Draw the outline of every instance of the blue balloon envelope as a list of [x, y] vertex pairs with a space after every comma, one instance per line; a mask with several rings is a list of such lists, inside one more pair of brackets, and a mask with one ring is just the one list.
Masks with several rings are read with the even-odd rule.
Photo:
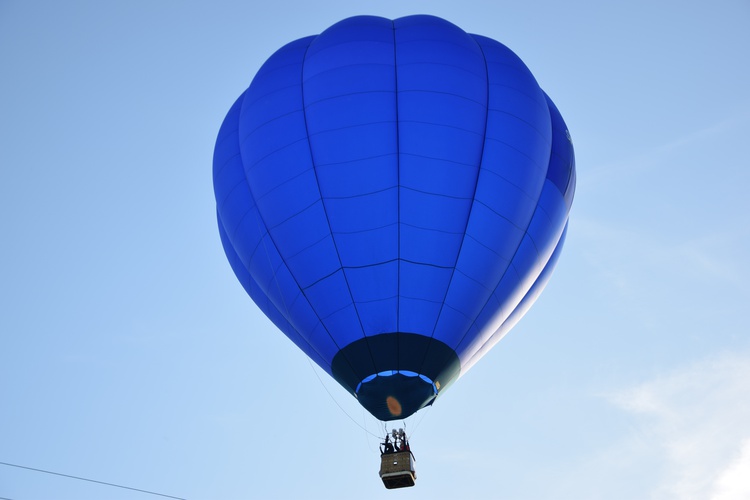
[[493, 39], [467, 33], [447, 21], [431, 16], [411, 16], [393, 20], [362, 15], [341, 21], [319, 35], [295, 40], [272, 55], [229, 111], [220, 130], [214, 152], [214, 183], [221, 240], [232, 268], [248, 294], [280, 330], [381, 420], [404, 418], [435, 401], [442, 392], [505, 335], [531, 305], [546, 284], [563, 245], [575, 184], [574, 150], [564, 120], [521, 60], [510, 50]]

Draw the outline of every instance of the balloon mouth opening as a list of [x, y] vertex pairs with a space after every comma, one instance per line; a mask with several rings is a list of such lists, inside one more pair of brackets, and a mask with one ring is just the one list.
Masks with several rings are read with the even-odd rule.
[[428, 377], [409, 370], [390, 370], [366, 376], [356, 387], [355, 394], [361, 404], [378, 419], [385, 421], [406, 418], [425, 406], [431, 405], [439, 393], [439, 383], [435, 382]]
[[408, 377], [418, 377], [425, 382], [431, 385], [436, 396], [439, 389], [439, 384], [434, 382], [427, 376], [408, 370], [388, 370], [367, 376], [361, 381], [360, 381], [356, 387], [355, 392], [358, 395], [363, 384], [373, 381], [378, 377], [390, 377], [399, 374]]

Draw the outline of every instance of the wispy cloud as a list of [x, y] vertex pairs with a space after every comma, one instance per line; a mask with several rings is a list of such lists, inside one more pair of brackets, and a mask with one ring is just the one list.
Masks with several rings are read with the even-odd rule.
[[612, 283], [623, 289], [635, 282], [642, 282], [644, 277], [653, 277], [668, 283], [702, 280], [709, 286], [730, 286], [747, 290], [748, 266], [746, 256], [750, 238], [750, 230], [744, 219], [750, 205], [743, 188], [750, 179], [746, 168], [744, 138], [750, 130], [750, 100], [740, 104], [734, 112], [720, 120], [650, 147], [633, 147], [628, 155], [612, 155], [614, 162], [581, 167], [578, 183], [577, 201], [571, 221], [571, 238], [579, 238], [593, 265], [601, 269]]
[[738, 106], [734, 113], [718, 121], [694, 130], [679, 137], [673, 138], [661, 144], [645, 149], [635, 149], [634, 155], [626, 156], [614, 156], [615, 160], [609, 163], [601, 164], [587, 170], [584, 176], [579, 176], [579, 182], [586, 182], [589, 189], [601, 189], [603, 185], [622, 182], [623, 178], [637, 176], [641, 176], [646, 172], [651, 172], [655, 169], [673, 168], [675, 159], [691, 151], [699, 151], [711, 144], [732, 142], [727, 136], [741, 131], [745, 131], [750, 123], [750, 100]]
[[699, 302], [706, 303], [705, 299], [730, 290], [747, 294], [750, 271], [744, 254], [750, 237], [750, 230], [743, 228], [733, 231], [708, 228], [705, 233], [657, 235], [639, 228], [617, 227], [595, 219], [579, 217], [575, 222], [576, 237], [581, 240], [582, 257], [586, 259], [592, 271], [592, 277], [624, 298], [653, 296], [657, 297], [672, 296], [675, 291], [685, 293], [689, 290]]
[[715, 488], [711, 498], [713, 500], [745, 500], [750, 498], [750, 481], [748, 478], [750, 474], [750, 439], [746, 439], [743, 444], [739, 457], [724, 470], [715, 482]]
[[633, 439], [648, 445], [629, 448], [629, 452], [636, 450], [640, 456], [633, 459], [652, 462], [653, 458], [664, 464], [663, 472], [652, 494], [656, 499], [707, 499], [722, 500], [750, 498], [750, 353], [740, 354], [729, 354], [694, 364], [683, 369], [610, 396], [611, 401], [628, 414], [635, 429]]

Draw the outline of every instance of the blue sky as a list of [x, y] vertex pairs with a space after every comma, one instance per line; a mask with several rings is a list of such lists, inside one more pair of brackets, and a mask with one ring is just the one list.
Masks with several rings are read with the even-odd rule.
[[[746, 1], [572, 2], [411, 1], [139, 2], [0, 2], [0, 461], [194, 499], [296, 498], [731, 499], [750, 498], [750, 337], [748, 327], [750, 232], [748, 186], [750, 4]], [[224, 114], [268, 56], [288, 41], [319, 32], [340, 19], [361, 13], [393, 18], [416, 13], [430, 13], [506, 44], [524, 60], [566, 118], [576, 149], [578, 186], [565, 250], [545, 292], [518, 326], [432, 407], [406, 421], [417, 460], [417, 487], [387, 492], [378, 479], [377, 423], [266, 320], [235, 281], [223, 254], [216, 229], [211, 173], [213, 144]], [[0, 497], [15, 499], [146, 499], [154, 496], [0, 465]]]

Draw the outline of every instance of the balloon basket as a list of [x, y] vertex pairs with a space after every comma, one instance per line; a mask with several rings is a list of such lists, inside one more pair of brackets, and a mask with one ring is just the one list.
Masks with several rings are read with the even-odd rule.
[[381, 455], [381, 459], [380, 476], [386, 489], [391, 489], [415, 486], [416, 474], [413, 463], [413, 456], [408, 450], [404, 452], [388, 453]]

